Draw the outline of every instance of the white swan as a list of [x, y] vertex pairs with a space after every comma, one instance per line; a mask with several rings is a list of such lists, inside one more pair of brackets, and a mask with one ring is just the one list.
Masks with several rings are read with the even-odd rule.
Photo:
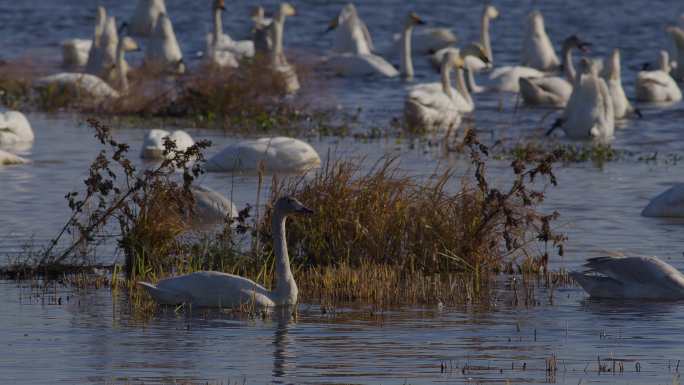
[[677, 66], [673, 68], [671, 73], [674, 78], [679, 81], [684, 81], [684, 31], [682, 28], [675, 26], [668, 26], [667, 31], [671, 36], [674, 42], [676, 49], [676, 60]]
[[114, 89], [102, 79], [94, 75], [83, 73], [60, 73], [48, 76], [37, 79], [33, 84], [34, 88], [55, 88], [62, 92], [69, 94], [81, 99], [91, 99], [95, 101], [101, 101], [107, 99], [114, 99], [120, 96], [119, 92]]
[[195, 222], [204, 225], [213, 225], [226, 223], [226, 219], [238, 217], [238, 210], [231, 200], [219, 193], [203, 185], [192, 185], [190, 188], [195, 202], [193, 220]]
[[[481, 19], [480, 43], [484, 48], [488, 58], [488, 64], [476, 57], [472, 56], [466, 57], [464, 66], [470, 73], [482, 71], [493, 66], [493, 55], [491, 46], [490, 29], [490, 21], [498, 18], [499, 14], [497, 8], [492, 5], [486, 5], [483, 11]], [[448, 47], [439, 50], [431, 56], [431, 63], [436, 70], [440, 70], [442, 58], [447, 51], [457, 49], [453, 47]]]
[[677, 184], [657, 196], [651, 200], [641, 213], [642, 216], [649, 217], [684, 217], [684, 184]]
[[252, 39], [255, 52], [265, 56], [273, 49], [273, 40], [269, 32], [269, 27], [273, 20], [273, 19], [264, 17], [264, 9], [262, 6], [258, 6], [253, 10], [252, 17], [254, 25], [252, 31]]
[[355, 7], [352, 3], [347, 3], [340, 12], [338, 16], [331, 21], [328, 28], [328, 31], [335, 29], [334, 41], [331, 51], [337, 53], [349, 53], [370, 54], [374, 49], [372, 39], [366, 24], [359, 15]]
[[112, 83], [117, 85], [120, 92], [125, 93], [129, 90], [128, 74], [129, 70], [129, 66], [125, 59], [125, 52], [139, 51], [140, 49], [136, 41], [128, 36], [124, 36], [119, 39], [119, 43], [117, 49], [117, 56], [115, 70], [111, 71], [110, 76], [108, 80]]
[[654, 71], [641, 71], [637, 73], [636, 88], [636, 98], [638, 101], [659, 103], [668, 102], [675, 102], [682, 99], [682, 93], [675, 81], [670, 75], [669, 54], [664, 50], [660, 52], [659, 61], [659, 69]]
[[152, 129], [146, 133], [141, 152], [141, 157], [145, 159], [163, 159], [164, 155], [165, 145], [164, 145], [166, 137], [175, 142], [177, 150], [184, 151], [190, 146], [194, 145], [194, 142], [190, 135], [184, 131], [178, 130], [172, 132], [160, 129]]
[[455, 93], [450, 84], [450, 78], [449, 74], [452, 68], [457, 68], [463, 66], [463, 60], [457, 52], [449, 51], [442, 58], [441, 79], [442, 77], [441, 89], [435, 89], [432, 87], [422, 87], [419, 85], [411, 88], [404, 102], [404, 113], [405, 119], [409, 128], [414, 131], [426, 131], [445, 130], [457, 128], [460, 124], [461, 120], [461, 114], [455, 102], [456, 97]]
[[[254, 44], [251, 40], [239, 41], [233, 40], [228, 34], [224, 33], [222, 23], [222, 14], [225, 9], [225, 0], [214, 0], [212, 8], [213, 24], [213, 32], [207, 34], [206, 39], [206, 51], [211, 59], [219, 56], [219, 60], [214, 59], [214, 63], [222, 66], [237, 67], [232, 64], [238, 61], [244, 57], [254, 57]], [[232, 55], [234, 60], [227, 59], [228, 55]]]
[[591, 297], [602, 298], [635, 299], [664, 300], [675, 300], [684, 299], [684, 275], [672, 266], [656, 257], [598, 257], [588, 259], [583, 266], [586, 270], [582, 272], [575, 272], [569, 273]]
[[293, 197], [281, 197], [275, 204], [272, 219], [272, 232], [276, 262], [276, 288], [271, 291], [249, 279], [235, 275], [212, 271], [203, 271], [161, 280], [155, 285], [144, 282], [138, 282], [151, 296], [155, 301], [161, 304], [172, 305], [187, 303], [199, 307], [214, 307], [233, 308], [245, 304], [251, 304], [261, 307], [288, 306], [297, 305], [298, 289], [291, 270], [286, 241], [286, 218], [292, 214], [310, 214], [314, 212]]
[[576, 48], [584, 53], [590, 44], [579, 39], [576, 35], [572, 35], [564, 40], [562, 47], [563, 57], [563, 67], [565, 74], [565, 78], [558, 76], [550, 76], [530, 78], [519, 78], [519, 84], [521, 97], [526, 104], [531, 105], [549, 106], [560, 108], [565, 107], [571, 95], [576, 76], [576, 72], [574, 66], [572, 56], [572, 51]]
[[144, 59], [145, 64], [157, 68], [173, 73], [181, 74], [185, 72], [185, 66], [180, 48], [178, 44], [171, 20], [166, 14], [163, 13], [158, 16], [154, 30], [146, 49]]
[[205, 167], [207, 171], [216, 172], [249, 171], [257, 171], [262, 163], [267, 172], [280, 172], [301, 173], [319, 167], [321, 162], [319, 155], [313, 147], [304, 141], [288, 137], [274, 137], [272, 138], [263, 138], [252, 140], [244, 140], [225, 148], [207, 160]]
[[548, 71], [555, 70], [559, 65], [559, 60], [556, 54], [549, 38], [545, 30], [544, 19], [540, 11], [532, 11], [528, 17], [528, 22], [522, 48], [521, 59], [521, 65], [531, 67], [543, 71]]
[[569, 138], [587, 138], [596, 137], [604, 140], [612, 138], [614, 133], [614, 119], [613, 105], [609, 91], [605, 81], [599, 76], [595, 63], [590, 59], [582, 58], [580, 62], [580, 73], [573, 87], [573, 91], [562, 116], [547, 133], [548, 136], [555, 128], [561, 126]]
[[166, 6], [164, 0], [139, 0], [133, 15], [129, 22], [130, 30], [130, 35], [138, 37], [150, 37], [153, 35], [158, 18], [162, 14], [167, 14]]
[[93, 51], [93, 55], [89, 59], [85, 72], [99, 77], [103, 79], [108, 79], [109, 75], [116, 64], [117, 52], [117, 48], [119, 44], [119, 39], [116, 19], [113, 15], [106, 18], [103, 30], [98, 47]]
[[91, 50], [99, 48], [100, 40], [106, 20], [106, 9], [102, 6], [98, 6], [97, 10], [95, 28], [94, 34], [92, 39], [80, 39], [78, 38], [66, 40], [62, 42], [63, 68], [73, 69], [85, 67], [88, 63], [91, 54]]
[[[382, 57], [372, 53], [369, 46], [370, 42], [370, 36], [365, 28], [365, 24], [361, 21], [356, 12], [346, 12], [348, 5], [341, 13], [337, 20], [341, 19], [344, 14], [343, 24], [338, 24], [337, 27], [345, 29], [341, 35], [347, 37], [343, 44], [338, 42], [338, 35], [336, 35], [336, 41], [331, 55], [324, 59], [324, 63], [334, 74], [342, 76], [356, 76], [379, 75], [389, 77], [394, 77], [399, 75], [399, 71]], [[406, 36], [406, 25], [402, 36]], [[403, 45], [401, 53], [406, 49]], [[408, 41], [402, 37], [402, 42]], [[335, 27], [334, 23], [331, 27]]]
[[[444, 48], [454, 45], [458, 40], [457, 36], [449, 28], [437, 27], [438, 28], [424, 28], [414, 34], [412, 43], [415, 51], [420, 54], [432, 54]], [[400, 50], [403, 33], [398, 33], [393, 36], [395, 43], [393, 47], [393, 51], [396, 52]]]
[[[30, 161], [24, 158], [2, 150], [0, 150], [0, 166], [16, 165], [30, 163]], [[0, 144], [1, 142], [1, 132], [0, 134]]]
[[20, 143], [31, 142], [34, 140], [34, 134], [31, 126], [27, 118], [23, 113], [16, 111], [5, 111], [0, 113], [0, 146], [12, 146]]
[[634, 116], [641, 117], [641, 112], [633, 107], [627, 98], [622, 85], [621, 76], [621, 67], [620, 50], [616, 48], [613, 51], [604, 68], [604, 78], [607, 84], [613, 104], [614, 115], [616, 119], [621, 119]]
[[107, 20], [107, 10], [102, 6], [98, 6], [96, 20], [91, 47], [89, 51], [86, 63], [84, 67], [86, 71], [96, 68], [102, 60], [103, 51], [102, 48], [102, 39], [105, 32]]
[[[472, 43], [463, 49], [449, 52], [450, 54], [459, 56], [464, 64], [460, 66], [456, 66], [456, 89], [450, 87], [451, 95], [454, 95], [451, 99], [456, 108], [462, 113], [472, 112], [475, 107], [474, 101], [465, 82], [463, 70], [463, 65], [465, 65], [465, 58], [472, 56], [477, 57], [484, 61], [488, 60], [484, 48], [480, 44]], [[442, 72], [442, 82], [425, 83], [414, 86], [413, 89], [417, 88], [436, 94], [443, 93], [444, 87], [444, 75]]]
[[272, 38], [273, 42], [273, 47], [270, 52], [270, 62], [272, 69], [278, 76], [283, 88], [287, 94], [291, 94], [297, 92], [300, 88], [298, 77], [295, 68], [288, 62], [284, 52], [284, 45], [283, 41], [284, 29], [284, 25], [286, 17], [295, 16], [296, 12], [295, 8], [289, 3], [281, 3], [278, 11], [274, 17], [272, 22], [269, 26], [269, 34]]

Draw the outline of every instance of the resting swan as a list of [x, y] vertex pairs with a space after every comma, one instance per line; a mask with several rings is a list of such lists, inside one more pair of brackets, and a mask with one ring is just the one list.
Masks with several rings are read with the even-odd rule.
[[577, 139], [594, 137], [605, 140], [613, 137], [614, 129], [614, 116], [612, 100], [605, 81], [598, 74], [595, 62], [583, 57], [580, 62], [580, 74], [576, 79], [571, 96], [561, 118], [557, 120], [547, 134], [548, 135], [556, 128], [561, 126], [568, 137]]
[[171, 20], [163, 13], [158, 16], [154, 30], [146, 49], [144, 59], [145, 64], [155, 68], [159, 68], [166, 72], [178, 74], [184, 73], [186, 69], [180, 48], [178, 44]]
[[262, 163], [267, 172], [278, 172], [301, 173], [319, 167], [321, 162], [318, 153], [307, 143], [297, 139], [286, 137], [275, 137], [271, 138], [263, 138], [252, 140], [244, 140], [225, 148], [207, 160], [205, 170], [212, 172], [257, 171]]
[[577, 36], [573, 35], [564, 40], [562, 48], [563, 56], [563, 66], [565, 74], [565, 78], [558, 76], [550, 76], [530, 78], [519, 77], [520, 94], [523, 100], [527, 105], [540, 106], [547, 106], [559, 108], [565, 107], [571, 95], [576, 76], [576, 72], [574, 66], [572, 56], [572, 51], [576, 48], [585, 53], [587, 47], [591, 44], [580, 40]]
[[[238, 61], [244, 57], [254, 57], [254, 44], [251, 40], [239, 41], [235, 41], [228, 35], [223, 32], [222, 19], [222, 14], [225, 9], [225, 0], [213, 0], [212, 13], [214, 22], [212, 33], [207, 34], [206, 39], [206, 51], [209, 58], [213, 59], [213, 63], [222, 66], [236, 68]], [[227, 58], [232, 57], [232, 60]]]
[[633, 107], [627, 98], [622, 85], [621, 76], [620, 50], [616, 48], [612, 52], [607, 64], [604, 68], [604, 78], [607, 84], [611, 97], [615, 119], [622, 119], [634, 116], [641, 117], [641, 112]]
[[0, 150], [0, 166], [16, 165], [29, 163], [30, 161], [29, 160], [24, 158], [2, 150]]
[[674, 42], [676, 49], [676, 61], [678, 65], [673, 69], [671, 73], [674, 78], [678, 81], [684, 81], [684, 31], [682, 28], [674, 26], [668, 26], [667, 31], [671, 36]]
[[641, 213], [642, 216], [649, 217], [684, 217], [684, 184], [677, 184], [657, 196], [651, 200]]
[[87, 66], [92, 51], [99, 48], [100, 42], [107, 16], [106, 13], [106, 9], [102, 6], [98, 6], [97, 9], [96, 21], [94, 34], [92, 39], [69, 39], [62, 42], [63, 66], [68, 69], [72, 69], [81, 68]]
[[461, 119], [461, 114], [455, 102], [456, 97], [455, 93], [450, 84], [450, 78], [449, 74], [452, 68], [463, 67], [463, 60], [457, 52], [449, 51], [442, 58], [441, 78], [442, 76], [441, 89], [437, 89], [423, 85], [419, 85], [411, 88], [404, 102], [404, 113], [405, 119], [410, 130], [415, 131], [425, 131], [446, 130], [456, 128], [460, 125]]
[[130, 35], [138, 37], [151, 37], [154, 32], [158, 17], [162, 14], [167, 14], [167, 12], [164, 0], [139, 0], [133, 16], [129, 22], [130, 28]]
[[575, 272], [569, 273], [575, 280], [591, 297], [602, 298], [663, 300], [677, 300], [684, 299], [684, 275], [672, 266], [656, 257], [598, 257], [588, 259], [583, 266], [587, 269], [582, 272]]
[[543, 71], [551, 71], [557, 69], [559, 65], [559, 60], [556, 54], [549, 38], [546, 32], [543, 15], [538, 11], [532, 11], [528, 17], [528, 23], [526, 30], [521, 56], [521, 65], [533, 68]]
[[[472, 72], [479, 72], [492, 67], [493, 63], [493, 56], [489, 29], [491, 20], [498, 18], [499, 14], [497, 8], [492, 5], [486, 5], [483, 11], [481, 20], [480, 43], [484, 48], [488, 58], [488, 64], [478, 58], [471, 56], [466, 57], [465, 62], [465, 68], [470, 72], [469, 77]], [[450, 50], [455, 50], [456, 48], [452, 47], [448, 47], [439, 50], [431, 56], [431, 63], [436, 70], [440, 70], [441, 64], [441, 60], [445, 53]]]
[[636, 98], [638, 101], [659, 103], [670, 102], [675, 102], [682, 99], [682, 94], [680, 89], [675, 81], [670, 75], [669, 54], [664, 50], [660, 52], [659, 63], [659, 69], [654, 71], [641, 71], [637, 73], [636, 88]]
[[148, 159], [163, 159], [164, 155], [165, 145], [164, 145], [166, 137], [175, 142], [177, 150], [184, 151], [190, 146], [194, 145], [193, 139], [185, 131], [177, 130], [172, 132], [160, 129], [151, 129], [145, 136], [141, 153], [141, 158]]
[[17, 144], [28, 142], [33, 142], [34, 138], [34, 134], [31, 126], [27, 118], [23, 113], [16, 111], [5, 111], [0, 113], [0, 146], [13, 146]]
[[234, 308], [244, 304], [252, 304], [258, 307], [293, 306], [297, 304], [298, 289], [291, 270], [286, 241], [286, 220], [289, 215], [296, 214], [313, 214], [313, 211], [293, 197], [281, 197], [275, 204], [272, 219], [272, 232], [276, 262], [276, 288], [271, 291], [247, 278], [215, 271], [202, 271], [161, 280], [155, 285], [145, 282], [138, 282], [158, 304], [175, 305], [185, 303], [200, 307], [213, 307]]

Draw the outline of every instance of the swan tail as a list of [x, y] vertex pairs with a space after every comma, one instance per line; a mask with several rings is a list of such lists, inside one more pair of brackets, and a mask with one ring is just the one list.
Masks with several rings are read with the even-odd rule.
[[622, 283], [614, 279], [605, 276], [593, 275], [581, 272], [571, 272], [570, 275], [591, 297], [602, 298], [618, 298], [623, 297], [624, 289]]
[[178, 301], [178, 295], [175, 293], [167, 290], [161, 289], [154, 285], [146, 282], [138, 281], [137, 284], [138, 285], [145, 289], [145, 290], [156, 302], [160, 304], [175, 305], [184, 301]]

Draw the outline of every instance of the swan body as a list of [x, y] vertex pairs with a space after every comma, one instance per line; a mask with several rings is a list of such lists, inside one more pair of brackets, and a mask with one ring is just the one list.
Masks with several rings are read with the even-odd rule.
[[62, 41], [61, 46], [62, 46], [63, 64], [64, 68], [76, 68], [83, 67], [87, 64], [90, 51], [94, 41], [90, 39], [84, 39], [74, 38]]
[[669, 54], [664, 50], [660, 52], [659, 63], [661, 68], [654, 71], [641, 71], [637, 73], [636, 90], [636, 98], [638, 101], [659, 103], [668, 102], [675, 102], [682, 99], [682, 94], [680, 88], [670, 75]]
[[93, 52], [92, 61], [90, 57], [84, 72], [100, 77], [107, 80], [116, 65], [117, 53], [117, 49], [119, 45], [119, 39], [116, 21], [115, 17], [109, 15], [106, 19], [100, 40], [98, 46]]
[[578, 76], [573, 88], [572, 94], [566, 106], [561, 119], [563, 129], [568, 137], [577, 139], [593, 137], [603, 139], [609, 139], [613, 137], [614, 131], [614, 119], [613, 105], [608, 87], [605, 82], [598, 74], [593, 62], [588, 59], [584, 58], [580, 61], [582, 69], [582, 74]]
[[613, 106], [614, 115], [616, 119], [623, 119], [639, 113], [633, 107], [627, 98], [622, 85], [621, 76], [620, 52], [619, 49], [614, 49], [605, 68], [605, 72], [604, 77], [610, 93]]
[[139, 0], [133, 15], [129, 22], [129, 31], [132, 36], [141, 37], [150, 37], [153, 35], [158, 18], [162, 14], [167, 14], [166, 6], [164, 0]]
[[106, 10], [102, 5], [97, 7], [96, 22], [90, 49], [89, 49], [86, 63], [84, 64], [86, 71], [94, 72], [96, 68], [99, 68], [102, 58], [103, 53], [102, 44], [102, 37], [105, 31], [107, 20], [107, 14]]
[[589, 44], [581, 41], [577, 36], [573, 35], [564, 40], [562, 49], [563, 53], [563, 67], [565, 71], [565, 77], [555, 76], [549, 76], [528, 78], [519, 78], [519, 83], [520, 93], [524, 102], [528, 105], [543, 106], [547, 106], [561, 108], [565, 107], [571, 95], [576, 75], [572, 58], [572, 51], [576, 48], [584, 51]]
[[[214, 64], [221, 66], [225, 66], [235, 68], [237, 67], [236, 63], [243, 57], [254, 57], [254, 44], [251, 40], [241, 41], [235, 41], [228, 35], [223, 32], [222, 21], [222, 13], [225, 9], [224, 0], [214, 0], [212, 9], [212, 13], [214, 18], [214, 29], [212, 33], [207, 34], [206, 39], [206, 52], [209, 53], [208, 57], [212, 59]], [[232, 55], [232, 60], [228, 58]]]
[[651, 200], [641, 213], [642, 216], [649, 217], [684, 217], [684, 184], [678, 184], [668, 189]]
[[678, 81], [684, 81], [684, 29], [676, 26], [671, 26], [667, 28], [667, 31], [671, 36], [674, 42], [676, 49], [676, 60], [677, 66], [672, 69], [671, 73], [674, 78]]
[[31, 126], [27, 118], [23, 113], [16, 111], [5, 111], [0, 113], [0, 146], [12, 146], [20, 143], [31, 142], [34, 140], [34, 134]]
[[[16, 165], [29, 163], [30, 161], [24, 158], [2, 150], [0, 150], [0, 166]], [[0, 131], [0, 145], [2, 142], [2, 134]]]
[[165, 147], [164, 144], [166, 136], [167, 137], [176, 143], [176, 150], [184, 151], [190, 146], [194, 145], [193, 139], [185, 131], [177, 130], [172, 132], [160, 129], [151, 129], [145, 136], [141, 153], [141, 157], [145, 159], [163, 159]]
[[287, 137], [274, 137], [272, 138], [262, 138], [254, 140], [244, 140], [225, 148], [208, 160], [205, 167], [207, 171], [220, 172], [245, 171], [257, 171], [261, 162], [268, 172], [289, 172], [296, 173], [305, 172], [320, 166], [320, 157], [313, 147], [304, 141]]
[[335, 29], [335, 33], [333, 46], [331, 51], [340, 54], [346, 53], [365, 54], [371, 54], [374, 48], [372, 39], [366, 24], [359, 15], [355, 7], [352, 3], [348, 3], [342, 9], [337, 17], [330, 22], [329, 29]]
[[656, 257], [599, 257], [588, 259], [584, 265], [586, 271], [580, 272], [574, 272], [570, 274], [591, 297], [602, 298], [665, 300], [675, 300], [684, 299], [684, 275], [672, 266]]
[[166, 71], [173, 73], [181, 74], [185, 72], [185, 66], [180, 48], [178, 44], [171, 20], [163, 13], [158, 16], [156, 24], [145, 53], [144, 61], [148, 65], [157, 66]]
[[219, 193], [205, 186], [198, 185], [194, 185], [190, 188], [195, 201], [194, 214], [194, 221], [207, 225], [222, 224], [229, 218], [234, 218], [238, 216], [238, 210], [231, 200]]
[[80, 73], [61, 73], [40, 78], [34, 83], [34, 87], [38, 88], [51, 87], [57, 87], [70, 94], [76, 95], [82, 98], [91, 98], [99, 101], [105, 99], [114, 99], [120, 96], [119, 92], [115, 90], [103, 80], [96, 76], [90, 74]]
[[521, 78], [528, 78], [526, 79], [538, 78], [546, 76], [546, 73], [534, 68], [522, 66], [502, 66], [494, 69], [489, 75], [486, 87], [492, 90], [502, 92], [514, 92], [516, 93], [520, 91], [519, 80]]
[[312, 214], [313, 212], [294, 198], [288, 197], [282, 197], [276, 202], [272, 219], [272, 230], [274, 246], [276, 257], [276, 288], [271, 291], [251, 280], [240, 276], [213, 271], [202, 271], [161, 280], [155, 285], [145, 282], [137, 282], [141, 287], [146, 290], [157, 303], [166, 305], [191, 304], [198, 307], [211, 307], [234, 308], [248, 304], [263, 308], [268, 308], [278, 306], [291, 306], [296, 305], [298, 296], [298, 289], [291, 271], [286, 241], [285, 227], [286, 219], [290, 214]]
[[522, 49], [521, 60], [522, 65], [534, 68], [543, 71], [549, 71], [554, 70], [558, 67], [560, 63], [545, 29], [544, 20], [540, 11], [532, 11], [528, 17], [528, 23]]

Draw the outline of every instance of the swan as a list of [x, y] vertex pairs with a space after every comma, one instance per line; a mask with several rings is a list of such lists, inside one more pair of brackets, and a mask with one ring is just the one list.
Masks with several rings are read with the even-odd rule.
[[[493, 66], [493, 55], [491, 47], [490, 30], [490, 21], [498, 18], [499, 14], [497, 8], [492, 5], [486, 5], [483, 11], [481, 20], [480, 43], [484, 48], [488, 58], [488, 64], [478, 58], [473, 56], [466, 57], [464, 66], [469, 72], [469, 73], [482, 71]], [[449, 47], [438, 50], [431, 57], [431, 62], [434, 68], [439, 71], [441, 67], [442, 58], [447, 51], [457, 49], [453, 47]]]
[[150, 37], [153, 35], [158, 19], [161, 14], [167, 14], [166, 6], [164, 0], [139, 0], [133, 15], [128, 24], [130, 25], [130, 35], [137, 37]]
[[684, 184], [677, 184], [657, 196], [651, 200], [641, 213], [642, 216], [649, 217], [684, 217]]
[[[465, 113], [472, 112], [475, 107], [474, 102], [466, 85], [464, 77], [463, 68], [465, 64], [465, 58], [472, 56], [477, 57], [484, 61], [488, 60], [484, 48], [479, 43], [472, 43], [463, 49], [449, 52], [460, 57], [463, 61], [463, 65], [456, 66], [456, 89], [450, 87], [452, 98], [452, 102], [461, 113]], [[412, 87], [412, 89], [418, 88], [430, 93], [444, 93], [444, 76], [442, 76], [442, 81], [429, 83], [420, 84]]]
[[269, 33], [269, 27], [273, 20], [273, 19], [264, 17], [264, 8], [261, 6], [257, 6], [252, 13], [252, 19], [254, 23], [254, 26], [252, 30], [252, 39], [255, 52], [265, 56], [273, 49], [273, 40]]
[[604, 298], [635, 299], [664, 300], [675, 300], [684, 299], [684, 275], [669, 264], [654, 256], [652, 257], [598, 257], [588, 259], [583, 266], [586, 270], [582, 272], [575, 272], [569, 273], [575, 280], [591, 297]]
[[184, 131], [178, 130], [172, 132], [160, 129], [151, 129], [145, 136], [141, 153], [141, 158], [148, 159], [162, 159], [166, 156], [164, 155], [165, 147], [164, 143], [166, 137], [175, 142], [177, 150], [184, 151], [190, 146], [194, 145], [194, 142], [190, 135]]
[[[24, 158], [2, 150], [0, 150], [0, 166], [16, 165], [29, 163], [29, 160]], [[0, 144], [2, 139], [2, 134], [0, 131]]]
[[272, 232], [276, 262], [276, 288], [271, 291], [249, 279], [231, 274], [213, 271], [202, 271], [161, 280], [155, 285], [145, 282], [138, 282], [158, 304], [173, 305], [187, 303], [199, 307], [215, 307], [234, 308], [244, 304], [252, 304], [258, 307], [293, 306], [297, 304], [298, 289], [291, 270], [286, 241], [286, 231], [285, 227], [287, 217], [293, 214], [301, 214], [312, 215], [313, 211], [294, 198], [286, 196], [278, 199], [274, 206], [272, 218]]
[[528, 17], [528, 24], [526, 28], [526, 32], [523, 43], [521, 58], [521, 65], [531, 67], [543, 71], [551, 71], [556, 69], [559, 65], [559, 60], [556, 54], [549, 38], [546, 32], [543, 15], [538, 11], [532, 11]]
[[92, 99], [96, 101], [101, 101], [107, 99], [115, 99], [119, 97], [120, 93], [114, 89], [102, 79], [94, 75], [83, 73], [59, 73], [52, 75], [43, 77], [36, 80], [33, 84], [34, 88], [56, 88], [65, 93], [84, 99]]
[[662, 103], [663, 102], [675, 102], [682, 99], [682, 93], [675, 81], [670, 75], [669, 55], [666, 50], [661, 50], [659, 58], [659, 69], [654, 71], [641, 71], [637, 73], [636, 88], [636, 97], [637, 101]]
[[626, 96], [622, 84], [621, 77], [620, 50], [616, 48], [612, 52], [607, 64], [604, 68], [604, 78], [607, 84], [613, 104], [614, 115], [616, 119], [621, 119], [637, 115], [635, 116], [641, 117], [641, 112], [633, 107]]
[[676, 49], [676, 61], [678, 65], [672, 69], [672, 75], [676, 80], [680, 81], [684, 81], [684, 31], [682, 28], [675, 26], [668, 26], [667, 31], [671, 36], [674, 42]]
[[96, 68], [102, 60], [102, 38], [105, 32], [107, 20], [107, 10], [102, 6], [98, 6], [97, 11], [96, 22], [91, 47], [89, 51], [85, 67], [86, 71]]
[[[254, 44], [251, 40], [239, 41], [235, 41], [228, 35], [223, 32], [222, 19], [222, 12], [225, 11], [225, 0], [213, 0], [212, 13], [214, 22], [213, 27], [213, 32], [207, 34], [206, 39], [206, 50], [211, 58], [218, 56], [224, 58], [218, 61], [214, 59], [215, 64], [230, 66], [234, 68], [233, 61], [225, 59], [228, 54], [233, 56], [236, 62], [245, 57], [254, 57]], [[217, 55], [220, 50], [221, 53]]]
[[99, 77], [103, 79], [107, 79], [110, 73], [116, 64], [117, 54], [117, 48], [119, 44], [119, 38], [115, 16], [110, 16], [106, 18], [98, 49], [94, 50], [92, 58], [90, 58], [86, 67], [85, 72]]
[[77, 38], [73, 39], [69, 39], [62, 42], [63, 67], [70, 69], [84, 67], [88, 64], [92, 49], [98, 49], [106, 20], [106, 9], [102, 6], [98, 6], [97, 8], [95, 28], [93, 39], [81, 39]]
[[162, 13], [158, 16], [154, 30], [146, 49], [144, 59], [145, 64], [153, 67], [158, 66], [162, 69], [174, 73], [181, 74], [185, 72], [185, 66], [180, 48], [178, 44], [171, 20], [166, 14]]
[[33, 142], [34, 138], [34, 134], [31, 126], [28, 120], [24, 114], [18, 111], [9, 111], [0, 112], [0, 146], [11, 146], [25, 142]]
[[110, 76], [109, 79], [111, 83], [118, 85], [120, 92], [125, 93], [129, 90], [128, 74], [129, 70], [129, 66], [125, 59], [125, 52], [140, 51], [140, 49], [136, 41], [128, 36], [123, 36], [119, 41], [117, 48], [117, 56], [115, 70], [110, 72]]
[[521, 97], [526, 104], [548, 106], [560, 108], [565, 107], [569, 99], [573, 89], [572, 85], [575, 81], [576, 73], [572, 58], [572, 51], [576, 48], [585, 53], [590, 44], [579, 39], [576, 35], [572, 35], [564, 40], [562, 47], [563, 56], [563, 67], [565, 74], [565, 78], [558, 76], [550, 76], [530, 78], [519, 77], [519, 85]]
[[[370, 37], [366, 37], [367, 31], [364, 24], [355, 12], [345, 15], [344, 23], [337, 26], [346, 30], [343, 35], [349, 36], [351, 42], [344, 44], [345, 49], [351, 48], [352, 49], [344, 52], [339, 52], [340, 47], [334, 47], [332, 54], [324, 60], [325, 65], [333, 71], [336, 75], [345, 76], [356, 76], [379, 75], [389, 77], [394, 77], [399, 75], [399, 71], [382, 57], [371, 52], [369, 47]], [[412, 26], [411, 23], [405, 23], [403, 36], [410, 35]], [[406, 46], [405, 44], [409, 44], [409, 50], [411, 45], [410, 39], [403, 38], [404, 46], [401, 53], [405, 52]], [[345, 14], [344, 8], [342, 14]]]
[[270, 172], [280, 172], [301, 173], [319, 167], [321, 162], [319, 155], [313, 147], [304, 141], [288, 137], [274, 137], [251, 140], [244, 140], [232, 145], [228, 146], [213, 156], [206, 162], [205, 169], [211, 172], [258, 171], [262, 162], [265, 169]]
[[[449, 28], [437, 27], [432, 28], [424, 28], [414, 34], [413, 39], [413, 43], [414, 50], [420, 54], [432, 54], [444, 48], [454, 45], [458, 40], [457, 36]], [[402, 33], [398, 33], [393, 36], [395, 43], [393, 50], [395, 52], [400, 52], [400, 48], [402, 44], [403, 35]]]
[[238, 215], [238, 210], [231, 200], [208, 187], [201, 185], [191, 185], [190, 190], [195, 202], [193, 220], [204, 225], [224, 224], [228, 218], [236, 218]]
[[374, 49], [372, 39], [366, 24], [359, 15], [355, 7], [352, 3], [347, 3], [340, 12], [338, 16], [331, 21], [327, 31], [335, 30], [335, 35], [333, 45], [331, 51], [337, 53], [347, 53], [370, 54]]
[[296, 10], [290, 3], [281, 3], [278, 11], [274, 17], [272, 22], [269, 26], [269, 35], [272, 36], [273, 43], [273, 47], [269, 53], [270, 57], [270, 63], [273, 71], [278, 75], [286, 93], [291, 94], [299, 90], [300, 86], [297, 74], [294, 67], [290, 65], [284, 53], [283, 44], [284, 25], [286, 17], [296, 15]]
[[420, 130], [432, 131], [441, 129], [445, 130], [458, 127], [461, 121], [461, 114], [455, 102], [455, 93], [451, 86], [449, 74], [452, 68], [462, 66], [463, 60], [458, 52], [448, 51], [442, 58], [441, 79], [442, 77], [441, 89], [435, 89], [431, 87], [424, 87], [418, 86], [411, 88], [405, 100], [404, 107], [404, 113], [405, 119], [409, 128], [414, 131], [422, 131]]
[[613, 137], [614, 129], [614, 120], [613, 103], [606, 83], [599, 75], [595, 64], [591, 59], [583, 58], [580, 62], [581, 74], [576, 79], [571, 96], [563, 112], [563, 116], [554, 123], [553, 127], [547, 132], [548, 136], [556, 128], [561, 126], [569, 138], [584, 138], [597, 137], [603, 139], [609, 139]]

